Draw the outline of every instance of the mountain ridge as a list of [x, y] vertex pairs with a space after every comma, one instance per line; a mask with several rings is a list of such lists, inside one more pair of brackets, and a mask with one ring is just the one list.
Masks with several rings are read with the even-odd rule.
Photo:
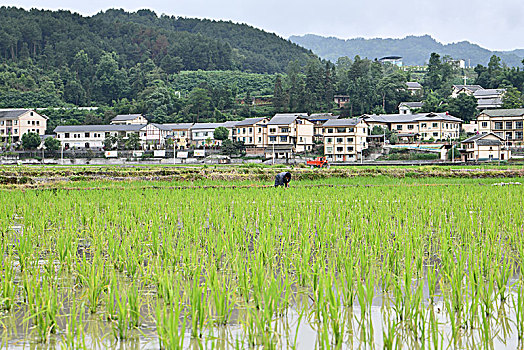
[[353, 57], [357, 55], [371, 59], [394, 55], [402, 56], [406, 65], [422, 65], [428, 62], [431, 52], [436, 52], [443, 56], [448, 55], [455, 59], [463, 59], [473, 67], [479, 64], [486, 65], [493, 54], [497, 55], [509, 66], [520, 66], [524, 57], [524, 49], [517, 49], [510, 51], [492, 51], [465, 40], [453, 43], [443, 44], [427, 34], [419, 36], [410, 35], [403, 38], [374, 38], [368, 39], [360, 37], [359, 38], [343, 39], [332, 36], [327, 37], [314, 34], [307, 34], [299, 36], [290, 36], [289, 40], [308, 49], [323, 58], [335, 62], [341, 56]]

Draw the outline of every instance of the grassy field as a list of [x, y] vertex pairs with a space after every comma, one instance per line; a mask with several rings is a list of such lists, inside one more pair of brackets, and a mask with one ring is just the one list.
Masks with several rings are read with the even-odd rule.
[[[3, 185], [0, 189], [0, 242], [3, 254], [0, 293], [2, 347], [77, 348], [138, 347], [171, 349], [193, 347], [216, 348], [414, 348], [519, 348], [524, 334], [524, 293], [521, 272], [524, 250], [523, 225], [524, 187], [520, 185], [523, 168], [436, 168], [357, 168], [316, 171], [299, 168], [292, 171], [296, 179], [288, 189], [271, 187], [273, 174], [283, 169], [249, 167], [165, 168], [12, 168], [2, 168], [2, 177], [25, 176], [31, 179], [24, 183]], [[53, 181], [38, 181], [47, 175]]]

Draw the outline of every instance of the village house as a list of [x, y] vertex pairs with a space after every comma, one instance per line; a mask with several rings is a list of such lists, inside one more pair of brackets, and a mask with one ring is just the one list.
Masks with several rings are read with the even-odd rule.
[[398, 107], [399, 113], [400, 114], [412, 114], [422, 108], [424, 104], [423, 102], [401, 102]]
[[347, 95], [335, 95], [334, 98], [334, 102], [337, 104], [338, 108], [343, 108], [345, 104], [349, 103], [350, 99], [351, 98]]
[[193, 123], [173, 123], [169, 124], [164, 124], [164, 126], [170, 128], [171, 132], [169, 136], [172, 138], [176, 148], [182, 150], [190, 146], [191, 138], [191, 128], [193, 125]]
[[221, 127], [226, 127], [229, 131], [229, 139], [232, 139], [233, 135], [233, 130], [235, 125], [238, 121], [229, 121], [231, 122], [219, 123], [195, 123], [191, 128], [191, 144], [198, 147], [207, 146], [220, 146], [222, 141], [214, 139], [214, 132], [216, 128]]
[[477, 107], [479, 110], [490, 109], [494, 109], [502, 107], [503, 101], [503, 96], [507, 90], [504, 89], [480, 89], [475, 91], [473, 95], [477, 100]]
[[39, 134], [41, 136], [45, 135], [45, 132], [47, 128], [47, 117], [39, 114], [33, 110], [29, 109], [0, 109], [0, 141], [5, 142], [11, 140], [11, 142], [16, 142], [21, 140], [22, 135], [31, 132]]
[[524, 115], [524, 109], [495, 109], [493, 110], [483, 110], [477, 117], [478, 129], [479, 133], [493, 133], [508, 142], [508, 146], [523, 145], [524, 141], [523, 137]]
[[505, 146], [503, 138], [491, 132], [489, 133], [484, 133], [473, 136], [462, 141], [460, 152], [463, 161], [496, 161], [500, 160], [502, 161], [511, 159], [511, 152], [509, 148]]
[[118, 115], [112, 119], [110, 123], [114, 125], [130, 125], [143, 124], [147, 124], [148, 120], [140, 114], [130, 114], [126, 115]]
[[268, 142], [267, 133], [267, 124], [270, 118], [262, 117], [257, 118], [250, 118], [237, 122], [233, 134], [233, 140], [239, 142], [243, 142], [246, 148], [246, 154], [253, 155], [263, 155], [265, 147], [267, 147]]
[[143, 135], [140, 135], [141, 131], [145, 126], [144, 124], [131, 124], [129, 125], [79, 125], [57, 126], [54, 130], [56, 137], [61, 143], [64, 149], [76, 148], [97, 149], [102, 150], [104, 146], [104, 141], [108, 136], [121, 137], [126, 140], [131, 134], [138, 134], [143, 140]]
[[483, 90], [483, 87], [479, 85], [453, 85], [452, 88], [451, 97], [453, 98], [457, 98], [459, 94], [464, 93], [469, 96], [471, 96], [478, 90]]
[[422, 140], [426, 141], [455, 139], [459, 137], [462, 120], [453, 116], [448, 113], [420, 113], [416, 114], [395, 114], [373, 115], [364, 115], [363, 117], [371, 129], [375, 126], [379, 126], [396, 132], [399, 138], [409, 141]]
[[313, 140], [314, 128], [314, 124], [308, 120], [301, 114], [276, 114], [267, 124], [268, 146], [265, 151], [266, 157], [284, 158], [288, 158], [292, 157], [294, 153], [302, 153], [307, 151], [311, 151], [314, 145]]
[[417, 82], [406, 82], [407, 89], [410, 94], [413, 95], [422, 95], [422, 93], [423, 89], [421, 84]]
[[338, 119], [339, 117], [338, 115], [334, 115], [330, 113], [321, 113], [317, 114], [312, 114], [309, 116], [305, 116], [305, 118], [312, 122], [314, 125], [314, 141], [317, 142], [322, 142], [323, 140], [323, 125], [329, 120]]
[[323, 126], [324, 144], [324, 153], [328, 160], [336, 162], [356, 161], [362, 158], [362, 151], [368, 147], [367, 138], [369, 125], [362, 119], [358, 118], [353, 119], [331, 119], [325, 122]]
[[[169, 135], [171, 135], [172, 130], [169, 126], [162, 124], [150, 123], [143, 126], [140, 130], [140, 139], [142, 143], [146, 149], [164, 149], [166, 145], [166, 140]], [[129, 125], [134, 125], [133, 123]]]

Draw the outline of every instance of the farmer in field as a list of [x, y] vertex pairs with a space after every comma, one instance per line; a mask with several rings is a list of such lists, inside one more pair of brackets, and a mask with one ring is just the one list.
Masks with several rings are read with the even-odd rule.
[[283, 172], [276, 175], [275, 180], [275, 185], [273, 186], [278, 187], [282, 186], [285, 187], [289, 187], [289, 183], [291, 180], [291, 174], [288, 172]]

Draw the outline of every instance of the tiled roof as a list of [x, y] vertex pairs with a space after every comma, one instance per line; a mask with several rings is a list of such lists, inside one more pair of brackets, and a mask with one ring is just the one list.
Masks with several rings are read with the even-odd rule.
[[224, 126], [224, 123], [195, 123], [191, 128], [192, 130], [205, 129], [215, 129], [218, 127]]
[[422, 87], [422, 85], [420, 83], [416, 82], [406, 82], [407, 87], [411, 89], [421, 89]]
[[423, 121], [441, 120], [445, 121], [462, 122], [462, 120], [446, 113], [419, 113], [415, 114], [394, 114], [372, 115], [365, 115], [364, 117], [367, 121], [383, 123], [405, 123]]
[[298, 114], [277, 114], [269, 121], [268, 125], [288, 125], [292, 123], [299, 117], [305, 117], [308, 115]]
[[60, 132], [121, 132], [119, 131], [126, 132], [137, 132], [147, 125], [145, 124], [134, 124], [130, 125], [77, 125], [57, 126], [54, 130], [55, 133]]
[[[495, 136], [496, 137], [500, 140], [504, 140], [501, 137], [493, 133], [481, 133], [483, 134], [478, 134], [470, 137], [462, 141], [462, 143], [468, 143], [478, 141], [489, 135]], [[484, 140], [482, 141], [486, 141], [488, 140]], [[493, 140], [491, 141], [495, 141], [497, 140]]]
[[492, 117], [506, 117], [519, 116], [523, 116], [524, 114], [524, 108], [520, 108], [522, 109], [501, 109], [485, 110], [481, 112], [481, 114], [485, 114]]
[[504, 89], [478, 89], [480, 90], [475, 91], [473, 95], [475, 97], [479, 99], [480, 98], [486, 98], [490, 96], [494, 96], [498, 97], [505, 93], [506, 90]]
[[166, 126], [172, 130], [185, 130], [190, 129], [193, 125], [193, 123], [167, 123], [162, 125]]
[[139, 114], [129, 114], [127, 115], [118, 115], [111, 120], [114, 121], [124, 121], [133, 120], [143, 115]]
[[31, 110], [27, 109], [0, 109], [0, 118], [5, 118], [7, 119], [12, 118], [16, 118], [24, 114], [29, 111]]
[[241, 121], [238, 121], [235, 126], [237, 127], [242, 126], [254, 125], [254, 124], [258, 123], [263, 120], [267, 118], [263, 117], [259, 117], [257, 118], [248, 118]]
[[340, 127], [351, 126], [355, 126], [360, 120], [356, 118], [351, 118], [353, 119], [331, 119], [325, 122], [323, 126], [326, 127]]
[[424, 102], [402, 102], [399, 104], [399, 108], [401, 106], [405, 106], [411, 108], [422, 108], [424, 104]]

